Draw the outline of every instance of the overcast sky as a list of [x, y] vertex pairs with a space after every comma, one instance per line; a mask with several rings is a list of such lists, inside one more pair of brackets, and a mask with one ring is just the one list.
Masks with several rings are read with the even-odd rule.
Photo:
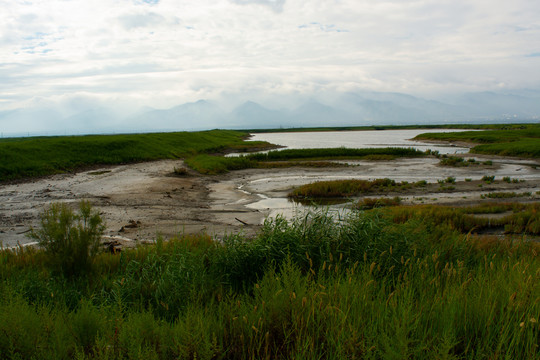
[[256, 94], [283, 95], [289, 96], [360, 90], [392, 91], [428, 97], [456, 92], [531, 88], [540, 89], [540, 0], [398, 0], [394, 1], [374, 0], [205, 0], [189, 1], [167, 0], [0, 0], [0, 111], [48, 102], [77, 104], [94, 99], [123, 104], [164, 108], [199, 99], [219, 99], [226, 95], [247, 99]]

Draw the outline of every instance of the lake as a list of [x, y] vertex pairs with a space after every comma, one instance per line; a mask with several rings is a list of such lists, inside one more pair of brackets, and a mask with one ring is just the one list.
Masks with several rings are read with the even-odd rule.
[[302, 132], [253, 133], [250, 140], [255, 141], [265, 141], [292, 149], [319, 148], [334, 148], [338, 147], [353, 148], [408, 147], [412, 147], [422, 151], [429, 149], [438, 151], [442, 154], [459, 154], [468, 152], [470, 148], [447, 145], [445, 145], [409, 140], [420, 134], [428, 132], [435, 133], [465, 131], [454, 129], [408, 129], [404, 130], [379, 130], [355, 131]]

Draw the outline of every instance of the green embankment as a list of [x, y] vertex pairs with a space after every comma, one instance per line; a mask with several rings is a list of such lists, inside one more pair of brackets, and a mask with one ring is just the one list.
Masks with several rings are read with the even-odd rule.
[[475, 131], [451, 133], [427, 133], [418, 135], [415, 139], [420, 139], [450, 141], [460, 141], [478, 144], [471, 149], [471, 153], [499, 155], [502, 156], [510, 156], [536, 158], [540, 157], [540, 124], [529, 124], [520, 126], [506, 127], [496, 130]]
[[220, 152], [229, 149], [240, 151], [246, 151], [251, 147], [265, 147], [268, 143], [254, 142], [244, 142], [247, 132], [223, 130], [213, 130], [198, 132], [157, 133], [142, 134], [75, 136], [24, 138], [4, 139], [0, 140], [0, 181], [39, 176], [71, 171], [89, 166], [108, 164], [118, 164], [169, 158], [179, 158], [202, 153]]
[[[322, 213], [307, 215], [288, 222], [281, 218], [266, 222], [258, 236], [249, 240], [237, 233], [217, 244], [207, 235], [187, 236], [116, 254], [103, 253], [96, 258], [93, 271], [72, 280], [52, 273], [42, 252], [28, 248], [15, 251], [0, 251], [0, 359], [265, 359], [493, 359], [498, 358], [537, 359], [539, 355], [540, 274], [539, 243], [522, 238], [513, 239], [473, 234], [456, 209], [439, 207], [398, 207], [353, 213], [350, 218], [338, 222]], [[491, 213], [527, 210], [517, 204], [467, 209], [467, 213]]]

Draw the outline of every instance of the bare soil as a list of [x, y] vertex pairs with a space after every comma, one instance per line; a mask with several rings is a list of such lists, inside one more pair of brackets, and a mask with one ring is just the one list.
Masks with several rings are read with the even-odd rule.
[[[322, 180], [356, 178], [361, 179], [391, 178], [397, 181], [410, 181], [428, 180], [429, 184], [425, 187], [384, 194], [368, 194], [367, 197], [400, 195], [406, 203], [443, 203], [456, 206], [494, 200], [481, 198], [482, 194], [499, 191], [531, 192], [531, 196], [503, 200], [508, 201], [538, 201], [540, 188], [540, 165], [539, 161], [489, 157], [494, 166], [474, 166], [461, 168], [441, 167], [435, 158], [403, 159], [388, 161], [361, 161], [349, 162], [352, 166], [325, 168], [302, 168], [252, 169], [237, 171], [218, 176], [202, 176], [191, 171], [185, 176], [174, 175], [174, 168], [184, 166], [181, 160], [167, 160], [95, 169], [75, 174], [65, 174], [13, 184], [0, 185], [0, 240], [5, 248], [33, 242], [27, 237], [30, 227], [39, 227], [39, 213], [53, 202], [66, 202], [75, 205], [82, 199], [87, 199], [100, 211], [107, 225], [106, 235], [112, 240], [117, 240], [132, 244], [153, 241], [160, 235], [166, 239], [179, 234], [205, 232], [218, 238], [240, 231], [248, 235], [255, 234], [266, 217], [281, 213], [290, 213], [294, 206], [286, 200], [286, 194], [298, 185]], [[485, 175], [494, 175], [498, 181], [489, 185], [479, 179]], [[436, 181], [455, 176], [457, 184], [446, 183], [442, 186]], [[507, 183], [500, 180], [505, 176], [525, 181], [514, 183]], [[489, 158], [474, 155], [480, 162]]]

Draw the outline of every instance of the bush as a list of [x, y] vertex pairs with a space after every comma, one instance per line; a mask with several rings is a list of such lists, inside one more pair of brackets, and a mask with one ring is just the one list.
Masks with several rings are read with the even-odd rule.
[[41, 214], [41, 228], [37, 230], [32, 229], [30, 237], [36, 239], [44, 249], [54, 270], [58, 270], [68, 277], [75, 276], [88, 271], [91, 267], [92, 261], [98, 250], [101, 238], [105, 228], [102, 220], [98, 213], [93, 211], [88, 201], [80, 201], [79, 206], [79, 213], [75, 214], [71, 208], [65, 203], [54, 203]]
[[483, 181], [489, 184], [493, 183], [495, 179], [495, 176], [489, 176], [485, 175], [482, 177], [482, 181]]

